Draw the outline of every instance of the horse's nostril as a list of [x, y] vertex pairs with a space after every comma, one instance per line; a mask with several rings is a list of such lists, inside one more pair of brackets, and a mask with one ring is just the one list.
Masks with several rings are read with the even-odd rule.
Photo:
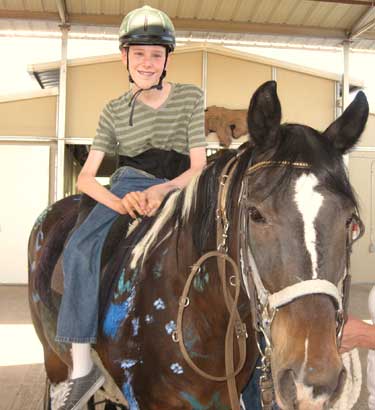
[[230, 124], [229, 126], [232, 131], [235, 131], [233, 130], [237, 127], [236, 126], [235, 124]]

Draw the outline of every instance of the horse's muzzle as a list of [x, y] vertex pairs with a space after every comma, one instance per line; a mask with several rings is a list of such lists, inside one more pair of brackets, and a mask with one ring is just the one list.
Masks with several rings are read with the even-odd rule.
[[346, 376], [346, 370], [341, 366], [335, 366], [332, 368], [327, 367], [323, 370], [311, 367], [303, 370], [291, 369], [280, 370], [277, 374], [277, 387], [276, 395], [279, 406], [284, 410], [325, 410], [329, 408], [332, 403], [336, 400], [340, 393], [344, 384]]

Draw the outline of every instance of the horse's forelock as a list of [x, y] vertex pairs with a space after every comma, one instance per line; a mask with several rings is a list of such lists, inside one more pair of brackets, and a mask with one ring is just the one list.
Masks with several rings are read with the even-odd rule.
[[[283, 124], [280, 129], [280, 140], [278, 146], [273, 150], [266, 154], [266, 159], [272, 161], [303, 162], [308, 163], [310, 167], [308, 172], [312, 172], [317, 178], [321, 186], [333, 193], [338, 195], [347, 200], [356, 208], [358, 207], [356, 198], [349, 182], [343, 161], [342, 155], [336, 150], [331, 142], [320, 133], [309, 127], [297, 124]], [[301, 174], [307, 171], [290, 167], [284, 167], [278, 169], [275, 177], [268, 182], [267, 191], [266, 195], [281, 194], [288, 193], [291, 186], [292, 177], [297, 174]]]

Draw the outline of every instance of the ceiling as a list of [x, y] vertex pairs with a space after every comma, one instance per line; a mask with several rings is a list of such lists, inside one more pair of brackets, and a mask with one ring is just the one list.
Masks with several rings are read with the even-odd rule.
[[16, 31], [15, 35], [27, 32], [32, 35], [47, 35], [52, 32], [59, 32], [59, 24], [69, 24], [71, 36], [78, 36], [100, 38], [115, 38], [123, 16], [133, 9], [146, 4], [163, 10], [173, 19], [180, 41], [214, 41], [225, 44], [249, 44], [264, 43], [288, 46], [321, 47], [341, 47], [344, 40], [349, 40], [353, 49], [375, 51], [375, 0], [369, 0], [238, 0], [150, 0], [146, 1], [140, 0], [0, 0], [0, 35], [9, 35], [9, 30]]

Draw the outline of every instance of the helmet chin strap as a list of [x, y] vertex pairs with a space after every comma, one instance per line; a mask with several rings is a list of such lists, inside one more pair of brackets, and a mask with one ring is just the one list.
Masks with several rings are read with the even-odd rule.
[[141, 88], [135, 83], [130, 74], [129, 67], [129, 54], [127, 50], [127, 69], [129, 73], [129, 82], [132, 83], [136, 84], [139, 88], [132, 96], [129, 102], [128, 106], [131, 107], [129, 118], [129, 126], [133, 126], [133, 120], [135, 105], [136, 100], [140, 94], [144, 91], [148, 91], [153, 89], [162, 90], [163, 86], [162, 82], [166, 75], [166, 66], [169, 53], [169, 51], [166, 47], [166, 56], [162, 73], [159, 79], [158, 84], [156, 84], [148, 88], [144, 89]]

